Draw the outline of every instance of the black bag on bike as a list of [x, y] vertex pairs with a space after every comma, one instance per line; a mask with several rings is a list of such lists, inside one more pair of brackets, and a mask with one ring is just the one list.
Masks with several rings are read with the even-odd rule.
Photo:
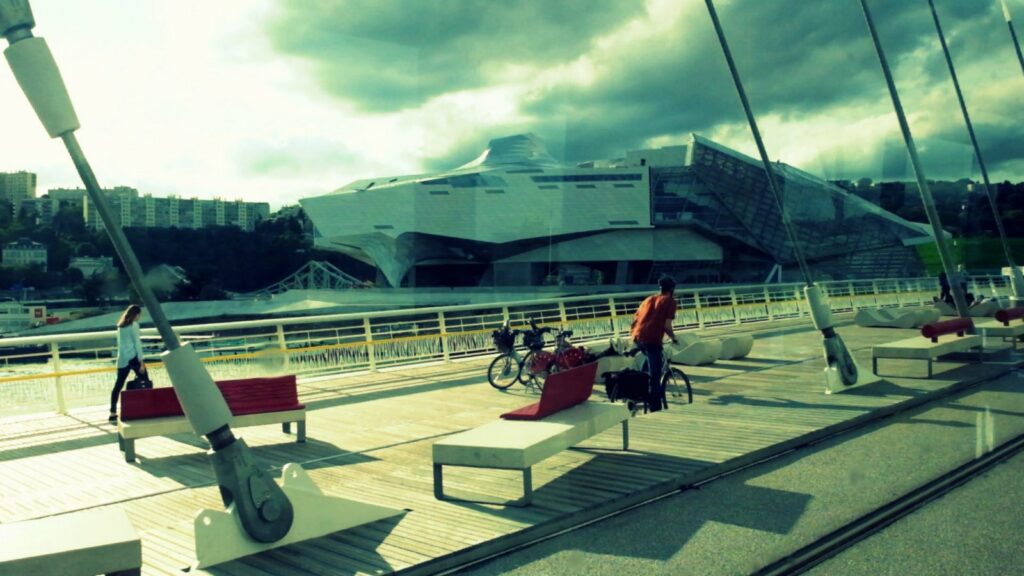
[[640, 403], [647, 402], [649, 395], [649, 384], [650, 378], [648, 373], [630, 369], [626, 369], [618, 372], [606, 372], [602, 374], [608, 399], [612, 402], [623, 400]]
[[523, 344], [532, 351], [536, 352], [542, 350], [544, 346], [544, 340], [543, 333], [536, 331], [527, 331], [523, 333]]
[[147, 373], [136, 377], [128, 381], [125, 386], [127, 390], [146, 389], [153, 389], [153, 384]]
[[514, 346], [516, 337], [515, 332], [500, 329], [492, 331], [492, 341], [497, 350], [502, 353], [507, 353], [511, 351]]

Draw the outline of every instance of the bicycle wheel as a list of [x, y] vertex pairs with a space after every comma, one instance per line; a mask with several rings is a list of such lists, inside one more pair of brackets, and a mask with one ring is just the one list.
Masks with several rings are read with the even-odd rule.
[[522, 358], [519, 380], [524, 386], [528, 388], [532, 387], [539, 391], [543, 390], [543, 382], [547, 374], [546, 370], [535, 372], [534, 369], [535, 352], [531, 350]]
[[522, 367], [518, 360], [509, 354], [501, 354], [493, 359], [487, 371], [487, 377], [490, 385], [499, 390], [504, 390], [508, 388], [518, 380]]
[[666, 392], [670, 392], [674, 398], [678, 398], [682, 396], [682, 386], [685, 386], [687, 397], [687, 403], [692, 403], [692, 390], [689, 378], [682, 370], [671, 366], [665, 373], [662, 379], [662, 385]]

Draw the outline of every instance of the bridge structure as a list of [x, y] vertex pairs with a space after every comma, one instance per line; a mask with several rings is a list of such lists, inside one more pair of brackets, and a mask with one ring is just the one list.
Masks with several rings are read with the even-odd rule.
[[259, 290], [238, 295], [244, 297], [257, 297], [277, 294], [292, 290], [335, 290], [355, 288], [364, 285], [364, 282], [344, 272], [329, 262], [313, 260], [308, 262], [296, 271], [278, 282]]
[[[669, 410], [635, 417], [630, 425], [630, 451], [624, 453], [616, 431], [594, 437], [584, 450], [570, 450], [534, 466], [534, 505], [526, 509], [471, 505], [434, 500], [430, 450], [437, 439], [493, 421], [499, 414], [537, 400], [536, 393], [517, 386], [503, 393], [488, 386], [484, 370], [493, 355], [489, 332], [507, 319], [516, 327], [529, 318], [575, 330], [578, 341], [598, 342], [627, 331], [633, 312], [646, 293], [636, 293], [176, 327], [181, 333], [204, 335], [194, 343], [215, 378], [298, 373], [300, 401], [308, 407], [308, 443], [283, 442], [277, 426], [246, 428], [244, 438], [275, 471], [288, 462], [300, 462], [325, 491], [408, 511], [402, 516], [191, 573], [207, 574], [436, 573], [449, 570], [725, 473], [926, 402], [940, 395], [998, 379], [1021, 364], [1006, 342], [989, 342], [984, 364], [960, 357], [940, 363], [933, 378], [923, 378], [920, 363], [893, 360], [882, 383], [861, 387], [856, 394], [823, 394], [821, 336], [814, 328], [797, 285], [763, 285], [679, 290], [678, 327], [712, 337], [738, 333], [753, 334], [756, 343], [749, 357], [685, 369], [694, 384], [694, 404], [672, 403]], [[220, 499], [199, 438], [189, 434], [151, 438], [138, 448], [138, 465], [124, 463], [103, 402], [113, 380], [113, 333], [94, 333], [0, 340], [0, 357], [8, 370], [0, 379], [5, 412], [0, 414], [0, 522], [6, 524], [84, 509], [117, 506], [125, 510], [142, 537], [144, 574], [180, 574], [191, 554], [193, 517], [200, 506], [216, 507]], [[849, 319], [860, 308], [928, 305], [939, 287], [933, 278], [829, 283], [825, 285], [840, 331], [860, 365], [869, 365], [872, 345], [911, 336], [911, 330], [855, 327]], [[515, 473], [455, 469], [446, 475], [446, 485], [496, 495], [514, 497], [520, 482]], [[1005, 277], [972, 278], [971, 290], [999, 297], [1009, 292]], [[158, 362], [148, 363], [158, 387], [168, 383]], [[1013, 432], [1007, 424], [994, 431], [999, 436]], [[606, 401], [598, 386], [592, 401]]]

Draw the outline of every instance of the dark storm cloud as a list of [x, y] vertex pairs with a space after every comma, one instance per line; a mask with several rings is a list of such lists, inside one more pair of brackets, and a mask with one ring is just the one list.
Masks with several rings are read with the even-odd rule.
[[417, 106], [442, 93], [488, 85], [499, 70], [509, 65], [540, 65], [574, 59], [590, 48], [591, 38], [620, 24], [631, 13], [643, 10], [640, 2], [615, 0], [578, 0], [497, 2], [490, 0], [436, 0], [429, 2], [412, 2], [405, 0], [286, 0], [268, 30], [275, 49], [313, 62], [321, 85], [331, 94], [369, 111], [388, 111]]
[[[634, 22], [659, 22], [668, 16], [649, 14], [641, 2], [497, 2], [462, 0], [429, 3], [391, 2], [312, 2], [289, 1], [270, 30], [277, 49], [314, 62], [321, 85], [333, 96], [369, 111], [390, 112], [417, 108], [427, 100], [453, 90], [483, 87], [499, 81], [507, 65], [524, 65], [540, 71], [568, 64], [584, 54], [592, 60], [596, 78], [582, 85], [566, 81], [533, 90], [519, 105], [529, 121], [525, 125], [481, 124], [478, 133], [425, 161], [430, 169], [449, 169], [474, 158], [490, 138], [531, 130], [546, 139], [554, 155], [569, 161], [614, 157], [655, 138], [676, 139], [688, 132], [709, 133], [727, 126], [745, 126], [744, 116], [703, 2], [690, 0], [678, 25], [672, 31], [602, 49], [594, 41]], [[718, 3], [718, 11], [757, 118], [772, 115], [797, 125], [811, 117], [852, 114], [851, 110], [871, 109], [875, 115], [892, 109], [860, 6], [857, 1], [738, 0]], [[920, 112], [930, 93], [953, 94], [926, 0], [870, 0], [870, 5], [908, 113]], [[1019, 71], [997, 1], [935, 0], [970, 105], [986, 107], [985, 84], [1020, 80]], [[993, 170], [1022, 157], [1018, 110], [1008, 110], [988, 122], [984, 146]], [[927, 126], [937, 134], [921, 134], [922, 150], [959, 150], [959, 143], [968, 143], [955, 103], [947, 110], [927, 111], [931, 119], [944, 115], [950, 126]], [[846, 163], [849, 170], [863, 169], [852, 159]]]
[[[525, 110], [541, 118], [564, 115], [572, 133], [568, 154], [575, 158], [602, 157], [627, 145], [638, 145], [648, 138], [685, 132], [707, 132], [722, 123], [744, 123], [743, 113], [719, 45], [706, 13], [686, 23], [677, 37], [653, 50], [641, 46], [603, 74], [609, 80], [581, 90], [567, 85], [534, 97]], [[776, 114], [793, 121], [837, 107], [889, 100], [860, 6], [853, 2], [767, 2], [737, 2], [719, 9], [719, 15], [756, 115]], [[948, 82], [948, 75], [926, 3], [874, 2], [873, 14], [891, 65], [900, 73], [900, 62], [920, 49], [931, 49], [928, 72], [935, 82]], [[958, 42], [958, 66], [984, 63], [995, 43], [996, 9], [979, 2], [967, 7], [959, 3], [951, 15], [940, 14]]]

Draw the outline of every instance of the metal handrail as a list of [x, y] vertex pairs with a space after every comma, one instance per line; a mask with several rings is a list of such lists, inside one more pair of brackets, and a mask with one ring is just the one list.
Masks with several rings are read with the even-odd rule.
[[[650, 291], [630, 292], [368, 312], [347, 313], [175, 326], [178, 335], [199, 334], [210, 335], [193, 343], [204, 362], [217, 379], [288, 372], [307, 377], [427, 362], [444, 362], [492, 353], [489, 333], [507, 320], [514, 325], [525, 325], [528, 318], [536, 318], [539, 324], [555, 324], [575, 330], [578, 341], [598, 340], [626, 333], [637, 305]], [[110, 391], [115, 351], [116, 330], [0, 339], [0, 382], [0, 409], [10, 411], [12, 402], [24, 411], [67, 410], [69, 406], [99, 404]], [[675, 325], [682, 329], [769, 322], [783, 318], [808, 317], [800, 283], [736, 285], [677, 289], [676, 296], [680, 306]], [[932, 295], [938, 294], [938, 281], [932, 277], [821, 282], [820, 286], [829, 297], [834, 311], [930, 303]], [[1010, 282], [1003, 276], [972, 276], [973, 290], [992, 296], [1008, 295]], [[161, 378], [161, 365], [157, 361], [147, 363], [159, 385], [168, 381]], [[154, 329], [144, 329], [143, 334], [156, 334]]]

